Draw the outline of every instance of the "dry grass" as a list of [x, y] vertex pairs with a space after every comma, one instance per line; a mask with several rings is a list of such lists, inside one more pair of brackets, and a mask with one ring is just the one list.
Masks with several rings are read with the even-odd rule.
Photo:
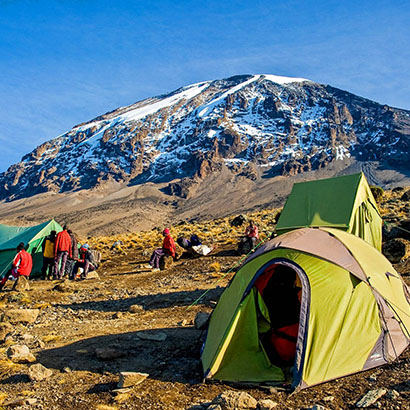
[[[192, 234], [198, 235], [205, 244], [216, 246], [221, 245], [229, 245], [236, 244], [239, 238], [243, 233], [245, 229], [246, 223], [240, 227], [234, 227], [229, 224], [237, 215], [198, 223], [188, 223], [170, 227], [171, 233], [174, 239], [181, 237], [189, 238]], [[153, 229], [155, 230], [108, 236], [104, 236], [92, 238], [89, 241], [90, 246], [102, 253], [103, 258], [108, 258], [111, 253], [111, 247], [114, 242], [119, 241], [123, 243], [114, 250], [119, 254], [126, 254], [128, 250], [146, 250], [151, 251], [159, 246], [163, 242], [162, 229]], [[259, 229], [260, 235], [262, 240], [270, 236], [275, 224], [275, 217], [278, 213], [278, 209], [267, 209], [244, 214], [248, 220], [252, 219]]]
[[48, 343], [57, 341], [61, 339], [61, 336], [59, 335], [51, 334], [43, 337], [42, 340], [46, 343]]
[[8, 396], [6, 393], [4, 393], [0, 392], [0, 405], [2, 405]]
[[114, 406], [107, 405], [103, 404], [98, 404], [95, 408], [95, 410], [118, 410], [118, 407]]
[[42, 310], [44, 309], [51, 306], [50, 303], [38, 303], [33, 306], [35, 307], [33, 308]]
[[214, 272], [219, 272], [221, 271], [221, 267], [220, 263], [216, 261], [217, 262], [214, 262], [209, 265], [209, 269]]

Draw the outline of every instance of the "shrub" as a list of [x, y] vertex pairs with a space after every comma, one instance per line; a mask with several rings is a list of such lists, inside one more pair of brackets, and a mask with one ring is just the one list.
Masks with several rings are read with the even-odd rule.
[[378, 201], [378, 202], [383, 198], [384, 192], [383, 188], [382, 188], [378, 186], [370, 186], [371, 191], [376, 201]]

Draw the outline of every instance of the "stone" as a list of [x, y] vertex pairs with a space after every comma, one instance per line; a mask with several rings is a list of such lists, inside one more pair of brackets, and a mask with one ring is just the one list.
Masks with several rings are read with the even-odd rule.
[[236, 227], [242, 226], [247, 220], [246, 216], [242, 215], [237, 215], [230, 223], [230, 225]]
[[25, 398], [20, 398], [10, 401], [3, 403], [3, 406], [8, 407], [17, 407], [19, 406], [30, 405], [30, 406], [36, 403], [37, 401], [37, 399], [33, 398], [29, 398], [23, 397]]
[[144, 307], [140, 305], [136, 304], [135, 305], [131, 305], [129, 309], [129, 312], [132, 313], [139, 313], [144, 312]]
[[159, 265], [160, 270], [166, 270], [170, 268], [173, 264], [174, 260], [171, 256], [167, 255], [166, 255], [160, 258]]
[[72, 371], [70, 367], [67, 366], [63, 368], [62, 372], [67, 373], [71, 373]]
[[390, 262], [394, 264], [400, 262], [410, 256], [410, 241], [402, 238], [395, 238], [383, 243], [382, 252]]
[[128, 387], [135, 386], [143, 382], [143, 381], [150, 375], [146, 373], [134, 372], [121, 372], [120, 371], [119, 376], [118, 388], [122, 389]]
[[30, 351], [28, 347], [25, 345], [13, 345], [8, 348], [6, 353], [8, 358], [12, 361], [16, 363], [31, 363], [36, 361], [36, 359]]
[[245, 392], [225, 391], [213, 399], [212, 404], [220, 406], [222, 410], [250, 409], [255, 409], [258, 403], [257, 400], [247, 393]]
[[375, 403], [383, 396], [388, 392], [384, 389], [374, 389], [376, 390], [371, 390], [356, 403], [356, 407], [363, 408], [369, 407], [373, 405]]
[[112, 317], [114, 319], [119, 319], [123, 317], [123, 312], [115, 312]]
[[45, 379], [51, 376], [53, 373], [52, 371], [39, 363], [33, 365], [29, 367], [28, 374], [29, 378], [33, 381], [40, 381]]
[[103, 348], [98, 348], [94, 351], [98, 359], [103, 360], [112, 360], [126, 356], [126, 352], [122, 350], [119, 350], [114, 348], [106, 347], [101, 347]]
[[335, 400], [335, 397], [333, 396], [327, 396], [323, 398], [323, 401], [327, 402], [331, 402]]
[[117, 388], [110, 391], [116, 394], [124, 394], [129, 392], [133, 389], [129, 388]]
[[59, 283], [51, 290], [57, 291], [63, 293], [72, 293], [74, 290], [74, 285], [71, 281], [67, 280], [65, 280], [60, 283]]
[[89, 280], [94, 279], [100, 279], [100, 278], [99, 274], [95, 271], [90, 271], [92, 272], [88, 272], [87, 277], [85, 279]]
[[397, 391], [393, 389], [390, 390], [389, 389], [386, 395], [386, 397], [392, 400], [395, 400], [399, 398], [400, 397], [400, 393]]
[[166, 340], [167, 336], [164, 332], [152, 332], [148, 331], [150, 332], [139, 332], [137, 335], [140, 339], [147, 340], [162, 342]]
[[309, 408], [308, 410], [327, 410], [326, 407], [323, 406], [319, 404], [315, 404], [314, 406]]
[[8, 334], [12, 332], [14, 328], [7, 322], [2, 322], [4, 323], [0, 323], [0, 343], [3, 343], [5, 340]]
[[27, 344], [28, 343], [30, 343], [34, 341], [34, 336], [29, 334], [23, 334], [22, 337], [23, 341]]
[[194, 320], [194, 322], [195, 328], [201, 330], [206, 328], [211, 314], [203, 312], [198, 312]]
[[273, 409], [278, 406], [279, 403], [273, 401], [269, 399], [263, 399], [258, 402], [258, 406], [260, 410], [269, 410]]
[[6, 310], [3, 316], [3, 321], [7, 321], [13, 324], [22, 323], [34, 323], [36, 320], [39, 314], [39, 309], [8, 309], [10, 310]]
[[12, 289], [20, 292], [30, 290], [29, 280], [24, 276], [19, 276], [16, 281]]
[[368, 380], [372, 382], [376, 382], [377, 380], [377, 376], [378, 375], [374, 374], [370, 376], [369, 375]]
[[223, 410], [223, 408], [218, 404], [211, 404], [205, 409], [208, 410]]
[[400, 199], [403, 201], [410, 201], [410, 190], [407, 191], [402, 195]]

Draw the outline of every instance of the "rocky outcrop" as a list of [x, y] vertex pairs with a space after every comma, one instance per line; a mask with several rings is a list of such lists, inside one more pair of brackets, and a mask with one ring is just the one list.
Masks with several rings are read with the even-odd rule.
[[147, 182], [170, 182], [164, 192], [185, 198], [192, 194], [206, 176], [227, 166], [234, 175], [254, 180], [264, 175], [293, 175], [325, 167], [344, 158], [354, 157], [361, 161], [382, 161], [388, 166], [409, 168], [408, 156], [410, 149], [410, 112], [379, 104], [336, 88], [298, 79], [258, 75], [247, 75], [196, 84], [179, 89], [167, 95], [148, 99], [104, 114], [87, 123], [80, 124], [64, 134], [41, 145], [0, 175], [0, 199], [13, 199], [50, 191], [59, 192], [98, 188], [112, 182], [124, 184], [139, 184]]

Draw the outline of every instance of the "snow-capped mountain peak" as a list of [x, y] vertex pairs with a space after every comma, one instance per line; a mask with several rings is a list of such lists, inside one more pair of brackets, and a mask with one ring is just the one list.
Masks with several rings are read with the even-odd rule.
[[92, 188], [110, 179], [123, 183], [165, 182], [180, 178], [200, 178], [224, 166], [229, 168], [232, 173], [254, 179], [262, 175], [293, 174], [325, 166], [332, 162], [354, 155], [358, 158], [394, 162], [395, 166], [408, 163], [410, 118], [408, 111], [387, 107], [332, 87], [318, 84], [306, 79], [261, 74], [236, 76], [220, 80], [202, 82], [183, 87], [166, 95], [151, 98], [120, 108], [77, 126], [56, 138], [41, 145], [0, 176], [1, 198], [12, 198], [45, 191], [68, 191], [81, 188]]

